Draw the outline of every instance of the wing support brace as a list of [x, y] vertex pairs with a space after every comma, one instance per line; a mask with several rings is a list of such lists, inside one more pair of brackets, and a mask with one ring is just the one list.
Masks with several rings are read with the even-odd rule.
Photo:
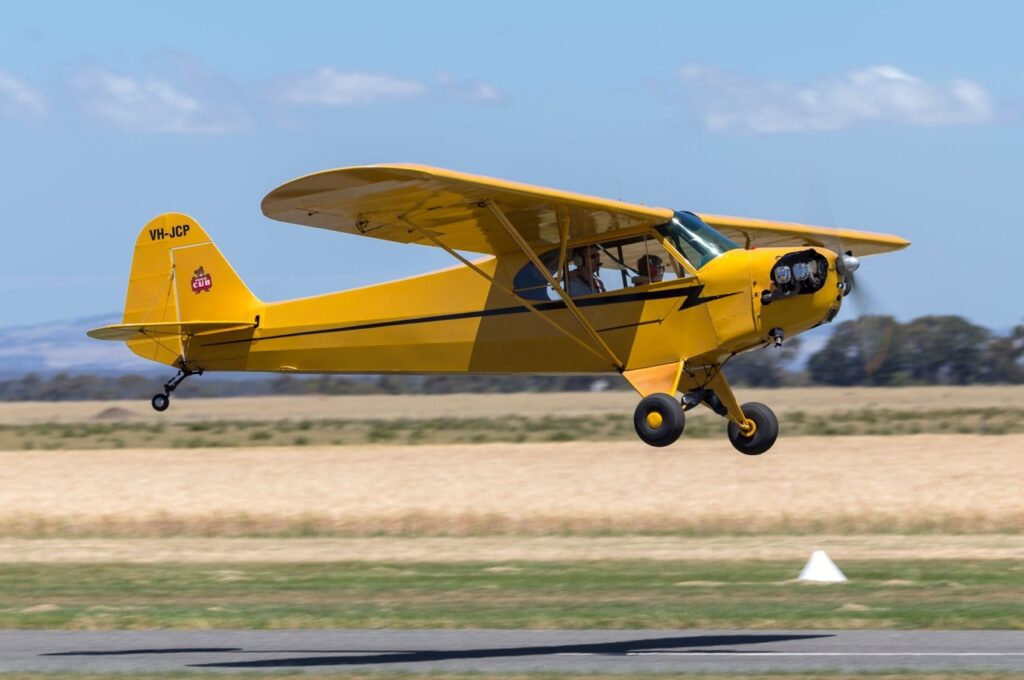
[[[541, 312], [530, 301], [519, 298], [510, 287], [499, 281], [476, 265], [442, 242], [437, 237], [413, 223], [405, 215], [397, 217], [403, 224], [448, 253], [460, 262], [500, 289], [568, 338], [579, 344], [582, 348], [604, 361], [609, 360], [606, 356], [587, 343], [582, 339]], [[540, 267], [541, 272], [547, 274], [546, 268]], [[613, 363], [617, 368], [621, 367], [617, 364]]]
[[[481, 206], [486, 207], [543, 276], [547, 282], [558, 295], [583, 329], [587, 332], [607, 360], [620, 372], [624, 370], [624, 365], [580, 311], [566, 291], [557, 283], [541, 260], [514, 226], [492, 200], [483, 201]], [[563, 255], [566, 242], [565, 230], [563, 230], [561, 247]]]

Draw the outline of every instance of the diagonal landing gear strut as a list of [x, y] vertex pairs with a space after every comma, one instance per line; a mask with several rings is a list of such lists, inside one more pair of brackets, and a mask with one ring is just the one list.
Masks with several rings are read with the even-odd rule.
[[165, 411], [169, 406], [171, 393], [187, 378], [193, 375], [203, 375], [202, 369], [193, 370], [187, 369], [180, 369], [175, 377], [164, 384], [164, 392], [153, 396], [151, 402], [152, 406], [156, 411], [161, 412]]

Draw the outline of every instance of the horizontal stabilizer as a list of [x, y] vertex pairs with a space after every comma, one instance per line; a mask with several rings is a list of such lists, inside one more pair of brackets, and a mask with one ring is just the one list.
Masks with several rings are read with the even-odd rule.
[[117, 324], [108, 325], [88, 331], [87, 335], [95, 339], [105, 340], [126, 341], [158, 337], [192, 336], [201, 334], [251, 329], [256, 327], [255, 323], [248, 321], [191, 321], [186, 323], [174, 322], [164, 322]]

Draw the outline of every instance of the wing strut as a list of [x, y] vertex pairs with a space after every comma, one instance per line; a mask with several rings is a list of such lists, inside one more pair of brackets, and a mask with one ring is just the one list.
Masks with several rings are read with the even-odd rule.
[[[609, 361], [621, 372], [624, 368], [623, 362], [619, 360], [612, 350], [582, 314], [569, 295], [553, 278], [547, 268], [522, 236], [504, 214], [492, 200], [485, 200], [481, 205], [487, 208], [508, 233], [522, 251], [531, 261], [539, 272], [544, 276], [548, 283], [559, 296], [582, 327], [591, 337]], [[565, 231], [563, 228], [562, 241], [563, 253], [566, 244]]]
[[566, 272], [566, 261], [569, 223], [569, 219], [568, 215], [562, 215], [559, 220], [560, 238], [560, 243], [558, 269], [558, 278], [559, 282], [564, 282], [563, 278]]
[[[432, 234], [413, 223], [406, 216], [402, 215], [397, 218], [404, 224], [451, 255], [456, 259], [469, 268], [522, 304], [541, 319], [589, 352], [604, 361], [609, 360], [606, 356], [577, 336], [541, 312], [528, 300], [519, 298], [511, 288], [498, 280], [445, 244]], [[547, 273], [546, 268], [541, 267], [542, 272]], [[614, 364], [618, 368], [622, 367], [618, 364]]]

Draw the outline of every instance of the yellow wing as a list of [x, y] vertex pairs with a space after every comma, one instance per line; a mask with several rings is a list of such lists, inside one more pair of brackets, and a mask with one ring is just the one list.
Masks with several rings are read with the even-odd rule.
[[453, 249], [479, 253], [498, 254], [519, 250], [510, 237], [480, 203], [492, 200], [532, 246], [559, 245], [562, 223], [572, 238], [664, 223], [674, 215], [672, 210], [638, 205], [420, 165], [402, 164], [343, 168], [316, 173], [293, 180], [270, 192], [262, 202], [262, 212], [271, 219], [405, 243], [432, 243], [402, 221], [407, 220], [425, 230]]
[[898, 236], [845, 229], [837, 229], [792, 223], [705, 214], [698, 214], [701, 219], [739, 244], [746, 247], [784, 247], [815, 246], [827, 248], [836, 252], [852, 251], [854, 255], [861, 256], [894, 251], [907, 247], [910, 242]]
[[192, 321], [183, 323], [175, 322], [162, 322], [127, 324], [114, 324], [90, 330], [86, 334], [94, 339], [123, 341], [136, 340], [147, 338], [160, 337], [190, 336], [200, 334], [255, 328], [255, 323], [246, 321]]

